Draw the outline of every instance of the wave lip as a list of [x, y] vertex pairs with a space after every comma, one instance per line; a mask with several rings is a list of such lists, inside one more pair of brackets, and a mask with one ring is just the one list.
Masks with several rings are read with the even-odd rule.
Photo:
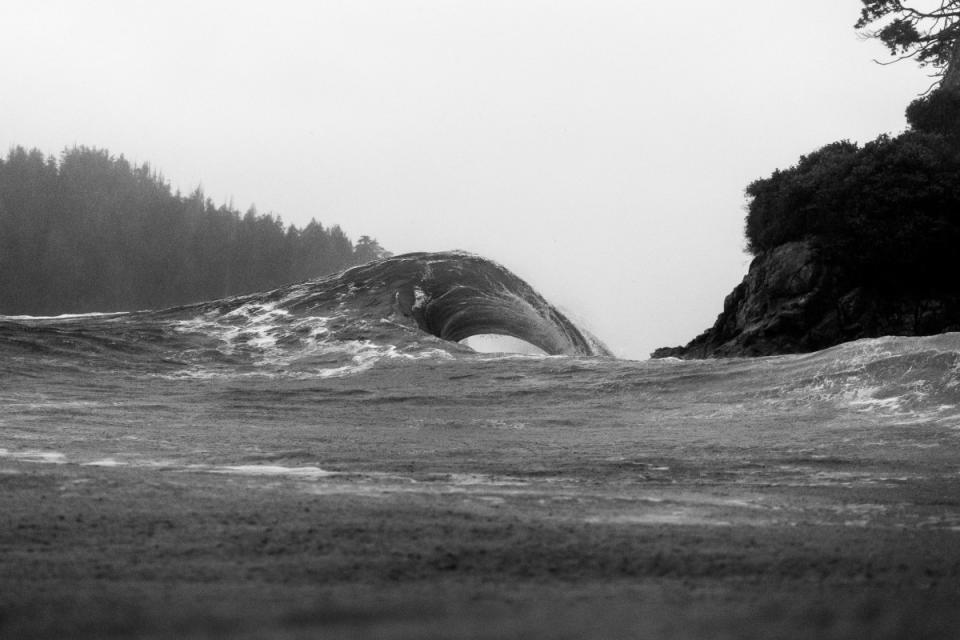
[[406, 254], [361, 265], [336, 274], [267, 291], [153, 311], [71, 315], [51, 317], [0, 316], [0, 349], [9, 357], [0, 360], [0, 373], [22, 361], [62, 369], [65, 362], [79, 371], [92, 366], [125, 370], [136, 369], [171, 378], [282, 374], [300, 377], [339, 377], [363, 372], [382, 361], [453, 357], [476, 353], [459, 341], [477, 334], [500, 334], [524, 340], [550, 355], [611, 356], [606, 346], [575, 325], [523, 280], [495, 262], [464, 252]]
[[157, 312], [163, 315], [237, 323], [232, 334], [246, 334], [254, 324], [268, 320], [294, 329], [293, 341], [307, 337], [301, 321], [311, 317], [317, 329], [309, 337], [331, 342], [366, 341], [412, 351], [424, 348], [466, 351], [464, 346], [431, 342], [430, 337], [453, 343], [478, 334], [499, 334], [521, 339], [552, 355], [606, 356], [612, 355], [600, 341], [579, 328], [523, 280], [495, 262], [463, 251], [431, 253], [411, 253], [359, 265], [339, 274], [270, 291]]
[[612, 355], [605, 346], [575, 325], [528, 284], [499, 264], [471, 254], [453, 252], [440, 254], [409, 254], [398, 258], [421, 266], [419, 273], [413, 271], [411, 281], [397, 289], [396, 300], [402, 314], [415, 320], [419, 328], [442, 339], [456, 342], [475, 335], [488, 334], [501, 334], [524, 340], [540, 348], [549, 355]]

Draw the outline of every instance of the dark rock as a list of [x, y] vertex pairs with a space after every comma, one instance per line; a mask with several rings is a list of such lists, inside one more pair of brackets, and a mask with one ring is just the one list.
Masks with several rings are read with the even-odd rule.
[[873, 284], [868, 286], [839, 267], [822, 260], [811, 241], [786, 243], [756, 257], [743, 281], [725, 298], [723, 311], [713, 326], [684, 346], [659, 348], [650, 355], [654, 358], [674, 357], [692, 358], [759, 356], [813, 351], [851, 340], [884, 335], [923, 335], [960, 330], [960, 288], [952, 291], [932, 291], [922, 286], [894, 289]]

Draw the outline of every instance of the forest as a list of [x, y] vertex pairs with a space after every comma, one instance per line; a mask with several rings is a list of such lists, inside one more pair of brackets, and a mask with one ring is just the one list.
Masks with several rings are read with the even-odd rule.
[[805, 240], [813, 242], [824, 260], [842, 267], [846, 273], [865, 284], [894, 289], [956, 289], [956, 249], [960, 242], [960, 94], [942, 89], [914, 101], [907, 109], [908, 130], [897, 136], [883, 135], [861, 146], [848, 141], [834, 142], [800, 158], [796, 165], [754, 182], [745, 189], [749, 199], [746, 232], [749, 250], [756, 255], [790, 241]]
[[337, 225], [325, 227], [314, 219], [302, 228], [284, 224], [278, 215], [258, 213], [253, 206], [243, 214], [229, 205], [216, 205], [198, 188], [188, 195], [172, 191], [170, 184], [147, 164], [135, 165], [104, 150], [77, 146], [65, 150], [59, 159], [17, 146], [0, 163], [0, 315], [43, 315], [158, 308], [267, 289], [335, 272], [351, 266], [389, 255], [374, 239], [364, 235], [354, 244]]
[[790, 241], [810, 241], [824, 261], [840, 268], [851, 279], [869, 287], [924, 293], [960, 290], [956, 275], [956, 252], [960, 242], [960, 0], [944, 0], [939, 3], [917, 3], [900, 0], [862, 0], [861, 15], [855, 26], [863, 37], [880, 40], [895, 61], [912, 60], [928, 70], [935, 82], [906, 108], [907, 130], [897, 136], [883, 135], [861, 146], [846, 140], [834, 142], [800, 158], [797, 164], [747, 186], [748, 208], [746, 231], [749, 252], [758, 255]]

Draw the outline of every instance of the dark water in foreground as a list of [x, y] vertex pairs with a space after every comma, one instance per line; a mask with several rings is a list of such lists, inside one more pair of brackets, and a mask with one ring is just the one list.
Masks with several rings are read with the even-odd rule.
[[0, 317], [0, 637], [543, 638], [574, 637], [780, 638], [953, 638], [960, 593], [960, 334], [860, 341], [809, 355], [743, 360], [633, 362], [601, 357], [484, 355], [384, 319], [377, 322], [298, 311], [273, 297], [141, 313], [52, 318]]

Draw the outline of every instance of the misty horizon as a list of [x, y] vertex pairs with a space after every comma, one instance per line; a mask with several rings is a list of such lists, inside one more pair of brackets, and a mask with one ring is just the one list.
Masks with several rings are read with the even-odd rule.
[[882, 67], [872, 61], [887, 55], [878, 43], [860, 40], [852, 27], [860, 3], [814, 2], [799, 10], [792, 4], [754, 0], [731, 9], [704, 2], [678, 42], [669, 9], [620, 3], [362, 3], [274, 4], [269, 11], [244, 3], [90, 4], [54, 3], [0, 9], [11, 35], [0, 44], [10, 63], [2, 69], [4, 85], [15, 88], [0, 107], [6, 126], [0, 148], [23, 144], [53, 155], [74, 144], [106, 149], [135, 163], [150, 162], [183, 194], [200, 186], [211, 200], [277, 214], [287, 223], [303, 227], [312, 218], [340, 225], [352, 239], [367, 233], [393, 253], [463, 249], [506, 265], [625, 358], [645, 358], [655, 347], [684, 343], [713, 323], [727, 294], [746, 273], [743, 188], [835, 139], [865, 140], [904, 129], [903, 109], [930, 84], [923, 70], [909, 64]]

